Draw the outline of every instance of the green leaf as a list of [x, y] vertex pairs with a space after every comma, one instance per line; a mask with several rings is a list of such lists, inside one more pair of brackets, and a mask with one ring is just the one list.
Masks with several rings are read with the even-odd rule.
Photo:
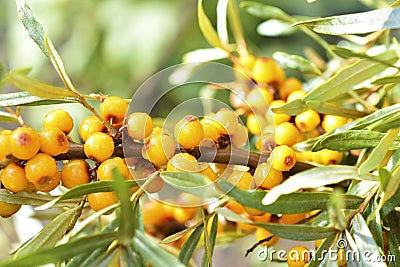
[[377, 79], [371, 82], [372, 84], [377, 85], [383, 85], [395, 83], [400, 83], [400, 75], [396, 76], [391, 76], [380, 78]]
[[210, 242], [209, 238], [208, 229], [207, 224], [208, 226], [208, 221], [205, 216], [204, 211], [202, 208], [202, 219], [204, 227], [203, 228], [203, 232], [204, 248], [205, 252], [202, 259], [202, 266], [207, 267], [209, 267], [211, 264], [212, 266], [212, 255]]
[[53, 99], [57, 99], [67, 97], [74, 97], [75, 95], [71, 92], [65, 89], [51, 85], [40, 82], [23, 75], [18, 74], [11, 71], [8, 75], [11, 83], [20, 90], [29, 92], [31, 94], [42, 98]]
[[[318, 151], [324, 148], [340, 151], [345, 151], [355, 149], [368, 148], [372, 148], [377, 147], [382, 138], [386, 135], [379, 132], [364, 130], [347, 130], [347, 131], [336, 133], [331, 134], [321, 139], [313, 146], [312, 151]], [[389, 148], [391, 150], [399, 148], [400, 144], [400, 139], [398, 136]]]
[[175, 188], [204, 198], [211, 197], [219, 197], [220, 193], [216, 191], [211, 181], [205, 176], [197, 173], [177, 172], [164, 171], [160, 173], [160, 177], [166, 182], [170, 185]]
[[55, 263], [64, 260], [68, 260], [77, 255], [85, 253], [90, 252], [97, 248], [107, 246], [117, 237], [115, 232], [110, 233], [98, 234], [96, 235], [83, 237], [71, 242], [57, 246], [53, 248], [43, 249], [26, 255], [22, 255], [21, 257], [14, 259], [7, 260], [0, 263], [0, 267], [25, 267], [38, 266], [50, 263]]
[[395, 168], [400, 164], [400, 149], [397, 149], [392, 155], [390, 158], [386, 167], [389, 171], [391, 171]]
[[273, 58], [285, 67], [299, 72], [305, 74], [318, 76], [322, 74], [321, 72], [315, 64], [301, 56], [288, 54], [283, 52], [276, 52], [273, 54]]
[[289, 115], [294, 116], [303, 112], [307, 110], [308, 108], [301, 99], [297, 99], [295, 100], [290, 102], [280, 107], [272, 109], [272, 112], [280, 114], [281, 113], [283, 113]]
[[[0, 201], [14, 204], [18, 204], [34, 206], [38, 206], [43, 205], [50, 201], [54, 200], [54, 197], [46, 195], [35, 193], [21, 192], [13, 194], [11, 194], [8, 190], [4, 189], [0, 189]], [[60, 203], [61, 204], [56, 206], [58, 207], [74, 207], [78, 204], [78, 200], [74, 200], [72, 201], [67, 201]]]
[[256, 29], [258, 34], [263, 36], [274, 37], [287, 36], [292, 34], [296, 32], [296, 29], [290, 27], [290, 23], [275, 19], [269, 19], [259, 24]]
[[13, 115], [7, 112], [1, 111], [0, 112], [0, 122], [13, 122], [18, 123], [18, 119]]
[[180, 267], [184, 267], [174, 256], [170, 254], [152, 241], [148, 238], [140, 231], [136, 230], [135, 235], [133, 239], [133, 246], [138, 253], [147, 261], [153, 266], [156, 267], [173, 266]]
[[264, 19], [275, 19], [289, 22], [293, 23], [292, 18], [291, 20], [290, 16], [280, 9], [276, 7], [262, 4], [262, 3], [250, 1], [245, 1], [247, 2], [242, 2], [240, 5], [245, 11], [254, 16]]
[[363, 216], [367, 220], [368, 226], [372, 235], [377, 243], [378, 246], [383, 249], [383, 241], [382, 226], [382, 222], [379, 211], [380, 207], [377, 202], [376, 198], [372, 199], [367, 207]]
[[192, 228], [186, 228], [183, 230], [168, 236], [163, 239], [160, 243], [161, 244], [168, 244], [173, 242], [181, 238], [193, 230]]
[[135, 223], [135, 219], [133, 215], [133, 208], [132, 203], [130, 200], [130, 195], [129, 188], [125, 182], [125, 178], [121, 175], [116, 167], [112, 170], [113, 182], [113, 188], [117, 195], [120, 203], [120, 212], [118, 215], [119, 227], [118, 231], [119, 235], [119, 243], [123, 245], [129, 245], [136, 229], [133, 227]]
[[359, 168], [359, 172], [360, 174], [364, 174], [368, 173], [379, 166], [384, 159], [390, 147], [398, 135], [399, 131], [399, 129], [393, 129], [395, 130], [390, 130], [380, 141], [378, 144], [372, 151], [366, 160], [361, 164]]
[[371, 11], [358, 13], [329, 17], [298, 22], [293, 25], [294, 26], [302, 25], [311, 27], [315, 32], [332, 35], [349, 34], [359, 34], [373, 32], [385, 29], [394, 29], [400, 27], [399, 19], [400, 15], [400, 8], [386, 8]]
[[80, 208], [79, 206], [68, 210], [60, 214], [56, 217], [49, 223], [36, 235], [16, 251], [15, 259], [25, 255], [36, 252], [41, 249], [50, 248], [55, 246], [59, 240], [63, 237], [71, 222], [74, 217]]
[[384, 220], [385, 227], [386, 225], [388, 229], [386, 232], [386, 234], [388, 241], [388, 258], [390, 255], [391, 259], [387, 259], [389, 263], [394, 263], [393, 267], [394, 266], [396, 266], [396, 261], [397, 263], [399, 258], [400, 260], [400, 234], [399, 236], [400, 230], [400, 226], [399, 222], [400, 220], [400, 216], [399, 212], [391, 212]]
[[378, 266], [387, 266], [384, 262], [377, 261], [378, 257], [382, 257], [379, 248], [376, 243], [369, 229], [367, 224], [362, 216], [358, 212], [352, 221], [352, 226], [353, 236], [356, 243], [357, 247], [360, 252], [368, 252], [366, 253], [360, 253], [360, 258], [363, 263], [363, 266], [369, 266], [373, 267]]
[[316, 267], [321, 266], [322, 261], [329, 255], [326, 253], [335, 241], [336, 239], [337, 241], [337, 235], [338, 234], [334, 233], [330, 235], [326, 237], [326, 238], [322, 243], [318, 249], [315, 254], [315, 257], [311, 257], [311, 261], [310, 261], [308, 266], [311, 267]]
[[[57, 203], [64, 200], [73, 199], [78, 198], [91, 193], [104, 192], [109, 192], [113, 191], [113, 181], [98, 181], [80, 185], [70, 189], [61, 195], [57, 197], [52, 199], [50, 202], [42, 204], [42, 206], [37, 208], [38, 210], [47, 209], [54, 206]], [[124, 181], [129, 188], [137, 186], [136, 182], [132, 180], [128, 181]]]
[[341, 193], [338, 192], [338, 190], [335, 190], [331, 195], [328, 207], [328, 211], [330, 219], [333, 225], [333, 227], [341, 231], [345, 230], [347, 227], [347, 222], [345, 217], [343, 213], [343, 209], [345, 209], [345, 203]]
[[29, 105], [30, 106], [36, 106], [49, 105], [65, 103], [77, 103], [76, 99], [72, 98], [54, 99], [46, 99], [31, 95], [30, 93], [26, 92], [18, 92], [14, 93], [2, 94], [0, 96], [0, 107], [23, 106]]
[[49, 56], [48, 52], [45, 46], [44, 41], [45, 31], [41, 24], [34, 18], [31, 10], [24, 0], [17, 0], [16, 2], [17, 6], [17, 10], [19, 18], [28, 32], [30, 36], [36, 43], [42, 51], [45, 56], [49, 57]]
[[385, 108], [380, 109], [356, 122], [356, 124], [349, 129], [355, 130], [358, 130], [367, 129], [376, 124], [376, 123], [380, 123], [386, 119], [394, 117], [400, 113], [400, 103], [398, 104], [392, 105]]
[[[366, 59], [361, 59], [347, 67], [343, 68], [336, 74], [327, 81], [317, 87], [307, 94], [302, 100], [306, 102], [310, 100], [324, 101], [328, 101], [333, 99], [339, 95], [347, 92], [353, 90], [353, 87], [364, 81], [366, 77], [371, 77], [381, 72], [388, 67], [387, 65]], [[378, 59], [385, 61], [392, 64], [398, 60], [397, 54], [393, 50], [389, 50], [375, 57]]]
[[242, 24], [236, 0], [228, 0], [228, 16], [230, 24], [231, 29], [236, 42], [238, 46], [238, 51], [240, 55], [247, 55], [247, 50], [246, 43], [244, 38]]
[[200, 0], [198, 2], [198, 9], [197, 13], [198, 17], [198, 21], [200, 29], [207, 42], [214, 47], [217, 47], [226, 50], [225, 48], [220, 41], [218, 35], [210, 21], [204, 11], [202, 3], [204, 1]]
[[362, 58], [369, 59], [369, 60], [384, 64], [388, 66], [389, 67], [393, 67], [395, 66], [390, 63], [385, 61], [386, 60], [381, 60], [378, 58], [374, 56], [367, 55], [366, 53], [356, 52], [346, 48], [336, 46], [331, 49], [336, 53], [336, 54], [344, 58], [355, 58], [353, 57]]
[[[275, 202], [269, 205], [263, 205], [262, 200], [265, 196], [265, 191], [258, 190], [250, 191], [242, 190], [232, 186], [231, 184], [225, 181], [219, 181], [220, 185], [222, 189], [228, 191], [227, 194], [241, 204], [248, 207], [254, 208], [261, 211], [276, 214], [292, 214], [312, 211], [315, 210], [326, 210], [332, 194], [325, 192], [296, 192], [285, 195], [281, 195]], [[339, 195], [345, 203], [346, 208], [356, 208], [363, 200], [362, 198], [355, 196], [344, 194]]]
[[227, 12], [229, 0], [219, 0], [217, 4], [217, 29], [218, 37], [221, 43], [225, 46], [229, 45], [229, 40], [227, 26]]
[[387, 184], [386, 188], [384, 192], [383, 203], [384, 203], [394, 196], [397, 190], [400, 186], [400, 165], [398, 165], [392, 172], [389, 180], [387, 183]]
[[210, 253], [209, 257], [210, 259], [211, 260], [207, 261], [206, 257], [203, 256], [202, 262], [202, 266], [205, 267], [209, 267], [209, 261], [211, 264], [212, 260], [212, 256], [214, 251], [217, 234], [218, 224], [218, 214], [216, 213], [213, 217], [213, 218], [209, 235], [209, 247]]
[[346, 108], [333, 103], [315, 100], [310, 100], [306, 102], [307, 106], [321, 114], [326, 114], [340, 116], [350, 118], [356, 118], [363, 117], [369, 114], [369, 113], [361, 111], [359, 111], [355, 109]]
[[185, 266], [187, 266], [196, 248], [201, 236], [203, 232], [204, 226], [202, 223], [201, 225], [196, 228], [189, 237], [186, 241], [182, 247], [178, 257], [179, 261]]
[[269, 191], [265, 196], [261, 202], [265, 205], [269, 205], [273, 203], [282, 195], [286, 195], [297, 191], [301, 189], [310, 188], [316, 188], [327, 185], [339, 183], [339, 182], [350, 179], [359, 180], [376, 180], [375, 176], [370, 174], [362, 175], [357, 174], [357, 168], [352, 166], [337, 165], [335, 166], [328, 166], [318, 167], [305, 171], [298, 173], [286, 180], [281, 184], [276, 186]]

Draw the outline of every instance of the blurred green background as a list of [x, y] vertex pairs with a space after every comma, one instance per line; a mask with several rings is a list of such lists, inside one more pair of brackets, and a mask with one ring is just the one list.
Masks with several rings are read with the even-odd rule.
[[[34, 0], [28, 2], [35, 16], [47, 30], [50, 37], [64, 60], [68, 72], [77, 89], [85, 94], [98, 92], [130, 98], [139, 85], [153, 74], [166, 67], [180, 63], [183, 55], [192, 50], [210, 47], [202, 36], [197, 23], [197, 0]], [[17, 17], [15, 0], [0, 0], [0, 62], [5, 71], [26, 67], [32, 67], [30, 77], [59, 86], [64, 86], [48, 60], [30, 38]], [[262, 21], [242, 12], [243, 27], [250, 50], [257, 55], [271, 56], [276, 50], [302, 55], [304, 47], [310, 46], [322, 53], [321, 48], [301, 33], [278, 38], [264, 37], [257, 34], [256, 26]], [[263, 0], [264, 3], [277, 6], [290, 14], [318, 17], [370, 10], [372, 5], [382, 3], [382, 0], [320, 0], [310, 4], [305, 0]], [[36, 230], [20, 229], [11, 227], [12, 220], [0, 219], [0, 242], [3, 248], [0, 252], [0, 259], [4, 259], [19, 240], [25, 240], [30, 237], [23, 234], [34, 234]], [[27, 123], [38, 130], [42, 127], [41, 117], [52, 107], [47, 106], [42, 108], [26, 108], [25, 114]], [[87, 111], [76, 105], [65, 105], [64, 108], [71, 112], [77, 126]], [[216, 0], [204, 0], [204, 7], [211, 20], [215, 21]], [[0, 92], [11, 92], [16, 90], [11, 86], [5, 86]], [[0, 127], [12, 128], [16, 125], [0, 124]], [[330, 42], [336, 42], [335, 38], [324, 36]], [[77, 140], [76, 130], [71, 137]]]

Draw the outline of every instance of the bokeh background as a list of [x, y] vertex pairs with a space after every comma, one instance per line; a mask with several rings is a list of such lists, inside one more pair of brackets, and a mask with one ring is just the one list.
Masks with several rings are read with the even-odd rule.
[[[184, 54], [193, 50], [210, 47], [202, 36], [197, 23], [197, 0], [33, 0], [28, 2], [35, 16], [47, 30], [49, 35], [62, 57], [72, 81], [80, 92], [87, 94], [100, 92], [129, 99], [140, 84], [153, 74], [162, 69], [181, 62]], [[17, 17], [15, 0], [0, 0], [0, 64], [4, 71], [26, 67], [31, 67], [30, 77], [59, 86], [64, 86], [48, 60], [30, 38]], [[301, 33], [277, 38], [261, 36], [256, 31], [257, 25], [262, 21], [242, 12], [242, 18], [245, 35], [250, 50], [256, 55], [270, 56], [278, 50], [294, 54], [303, 55], [304, 47], [312, 47], [324, 56], [320, 47]], [[279, 7], [290, 14], [314, 17], [321, 17], [370, 10], [372, 5], [385, 1], [363, 0], [320, 0], [310, 4], [305, 0], [264, 0], [260, 2]], [[24, 241], [40, 230], [41, 222], [33, 221], [26, 217], [21, 218], [17, 216], [7, 220], [0, 218], [0, 260], [5, 258], [8, 254], [20, 241]], [[26, 123], [37, 129], [41, 129], [41, 118], [51, 107], [47, 106], [42, 108], [25, 108]], [[219, 258], [215, 266], [227, 266], [226, 258], [235, 259], [234, 263], [247, 262], [243, 257], [243, 252], [254, 240], [246, 242], [236, 242], [239, 248], [237, 253], [227, 250], [229, 257]], [[65, 105], [65, 109], [71, 112], [77, 125], [86, 112], [77, 105]], [[215, 9], [217, 0], [204, 0], [204, 7], [211, 20], [215, 21]], [[16, 90], [7, 84], [0, 92], [11, 92]], [[0, 124], [1, 128], [12, 128], [16, 125]], [[330, 42], [336, 42], [336, 38], [324, 36]], [[171, 103], [178, 100], [170, 98]], [[75, 131], [71, 137], [77, 136]]]

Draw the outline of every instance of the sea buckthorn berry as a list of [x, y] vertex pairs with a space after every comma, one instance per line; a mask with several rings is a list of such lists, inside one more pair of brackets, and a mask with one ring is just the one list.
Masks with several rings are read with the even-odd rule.
[[252, 71], [253, 77], [256, 82], [264, 84], [271, 83], [273, 82], [281, 79], [281, 73], [278, 73], [277, 69], [278, 67], [275, 61], [272, 59], [265, 57], [259, 57], [255, 62]]
[[302, 99], [306, 94], [307, 93], [302, 90], [296, 90], [292, 92], [287, 96], [286, 100], [287, 102], [288, 103], [298, 99]]
[[307, 215], [306, 213], [299, 213], [295, 214], [284, 214], [280, 217], [279, 222], [283, 224], [295, 224], [300, 222], [306, 219]]
[[211, 181], [214, 181], [218, 179], [218, 176], [216, 174], [208, 164], [209, 163], [204, 163], [208, 166], [204, 168], [205, 167], [200, 167], [201, 171], [199, 173], [204, 175], [208, 177]]
[[248, 106], [252, 111], [252, 112], [260, 114], [264, 114], [267, 112], [269, 105], [273, 100], [273, 95], [265, 88], [255, 88], [247, 95], [246, 100]]
[[227, 208], [238, 214], [243, 214], [244, 212], [243, 206], [238, 202], [234, 200], [232, 200], [228, 202], [225, 206]]
[[283, 181], [283, 177], [282, 172], [270, 167], [270, 165], [266, 163], [263, 163], [258, 166], [257, 167], [254, 174], [254, 179], [257, 187], [263, 188], [268, 190], [274, 187], [279, 184]]
[[26, 177], [29, 182], [33, 183], [36, 189], [43, 192], [48, 192], [52, 190], [58, 186], [60, 182], [60, 177], [55, 159], [49, 155], [42, 153], [38, 153], [37, 155], [28, 161], [25, 167]]
[[204, 120], [204, 119], [200, 121], [203, 127], [203, 139], [210, 139], [215, 142], [217, 142], [219, 137], [219, 132], [217, 126], [216, 127], [215, 123], [209, 122], [209, 120]]
[[5, 202], [0, 202], [0, 216], [4, 218], [5, 218], [9, 217], [17, 212], [18, 212], [21, 207], [21, 205], [19, 204], [13, 204]]
[[243, 206], [243, 208], [246, 214], [250, 215], [251, 216], [262, 216], [260, 215], [264, 214], [264, 212], [259, 210], [255, 208], [252, 208], [247, 206]]
[[188, 172], [197, 172], [201, 171], [196, 158], [193, 156], [187, 153], [178, 153], [173, 156], [169, 161], [167, 165], [167, 171]]
[[200, 142], [203, 138], [204, 133], [202, 125], [196, 116], [190, 115], [186, 116], [176, 124], [175, 129], [175, 137], [179, 145], [183, 147], [188, 150], [192, 150], [194, 147], [198, 146]]
[[288, 95], [294, 91], [303, 89], [303, 86], [300, 80], [294, 77], [290, 77], [284, 81], [278, 91], [280, 98], [284, 100], [287, 99]]
[[248, 133], [247, 128], [243, 125], [239, 123], [238, 124], [237, 129], [235, 133], [233, 134], [231, 138], [231, 142], [237, 147], [242, 147], [247, 143], [248, 139]]
[[61, 171], [61, 181], [63, 186], [67, 188], [71, 188], [84, 184], [89, 183], [90, 180], [89, 167], [88, 163], [84, 160], [76, 159], [78, 160], [72, 160], [66, 163], [63, 167]]
[[[255, 56], [254, 56], [250, 54], [248, 55], [239, 57], [239, 62], [234, 64], [233, 68], [235, 69], [234, 74], [237, 80], [246, 80], [246, 78], [241, 75], [247, 76], [249, 76], [256, 60]], [[243, 75], [236, 73], [236, 71], [240, 72]]]
[[337, 258], [337, 265], [340, 267], [348, 266], [346, 265], [347, 263], [346, 256], [346, 252], [344, 248], [340, 248], [338, 249]]
[[278, 86], [282, 86], [281, 85], [284, 81], [286, 78], [286, 74], [284, 70], [280, 65], [276, 64], [276, 77], [275, 82], [276, 82]]
[[255, 223], [256, 222], [265, 223], [270, 222], [271, 217], [272, 215], [271, 213], [263, 212], [264, 213], [258, 216], [253, 216], [252, 219]]
[[89, 136], [84, 145], [84, 152], [87, 157], [98, 162], [101, 162], [109, 158], [110, 158], [114, 151], [114, 143], [112, 137], [104, 133], [98, 132], [96, 132]]
[[277, 145], [282, 145], [293, 146], [296, 142], [299, 136], [299, 132], [295, 125], [292, 123], [288, 122], [284, 122], [276, 126], [275, 131], [275, 141]]
[[228, 179], [227, 177], [228, 182], [235, 184], [237, 188], [244, 190], [250, 190], [256, 188], [255, 183], [252, 176], [249, 172], [246, 172], [234, 170], [229, 176]]
[[11, 154], [15, 157], [19, 159], [26, 160], [31, 158], [35, 156], [38, 152], [40, 148], [40, 138], [38, 134], [31, 128], [27, 127], [20, 127], [15, 129], [10, 137], [10, 144], [9, 142]]
[[180, 223], [184, 223], [192, 219], [196, 213], [197, 209], [198, 208], [192, 207], [173, 207], [172, 211], [172, 215], [175, 220]]
[[263, 130], [267, 125], [267, 120], [261, 115], [250, 113], [247, 118], [247, 120], [246, 124], [247, 128], [253, 135], [257, 135], [257, 136], [261, 135], [261, 134]]
[[51, 111], [45, 115], [43, 122], [44, 126], [44, 128], [53, 127], [59, 128], [62, 131], [67, 135], [70, 133], [74, 125], [73, 120], [69, 113], [61, 109], [57, 109]]
[[2, 160], [6, 158], [11, 152], [10, 147], [10, 135], [8, 135], [0, 134], [0, 160]]
[[320, 122], [320, 118], [319, 114], [315, 111], [311, 109], [310, 109], [298, 114], [295, 118], [295, 123], [298, 128], [301, 132], [310, 132], [314, 130], [318, 126]]
[[28, 185], [28, 181], [26, 178], [25, 169], [16, 163], [11, 163], [6, 166], [1, 175], [1, 182], [5, 188], [14, 193], [16, 193], [24, 190]]
[[333, 115], [325, 115], [321, 124], [321, 125], [325, 132], [330, 132], [341, 126], [345, 125], [347, 123], [348, 119], [344, 117]]
[[108, 159], [101, 163], [97, 171], [97, 179], [101, 181], [107, 181], [113, 180], [113, 169], [116, 168], [121, 176], [128, 180], [130, 176], [130, 173], [128, 168], [126, 164], [121, 157], [114, 157], [114, 158]]
[[295, 246], [297, 247], [292, 247], [287, 253], [287, 263], [289, 267], [302, 267], [310, 261], [310, 253], [308, 249], [306, 247], [302, 246]]
[[257, 141], [255, 145], [255, 146], [260, 152], [264, 154], [268, 154], [272, 152], [272, 151], [276, 146], [274, 133], [265, 131]]
[[165, 222], [165, 219], [171, 216], [170, 211], [167, 207], [168, 206], [164, 205], [160, 202], [151, 200], [151, 201], [146, 202], [143, 206], [142, 217], [143, 224], [147, 227], [151, 225], [159, 225]]
[[[106, 208], [117, 203], [118, 202], [118, 198], [114, 192], [98, 192], [96, 193], [92, 193], [87, 195], [87, 197], [90, 207], [96, 212]], [[109, 214], [113, 211], [111, 211], [105, 214]]]
[[67, 137], [64, 132], [59, 129], [60, 128], [52, 127], [48, 127], [43, 130], [39, 133], [41, 145], [40, 148], [41, 152], [43, 152], [52, 156], [55, 156], [68, 152], [69, 148], [69, 142]]
[[[278, 125], [284, 122], [288, 122], [291, 118], [291, 116], [286, 114], [280, 113], [274, 113], [273, 111], [273, 118], [275, 125]], [[286, 104], [286, 102], [282, 100], [275, 100], [270, 103], [270, 109], [277, 108], [281, 107]]]
[[323, 150], [321, 150], [320, 158], [321, 162], [321, 164], [327, 165], [336, 164], [340, 163], [343, 158], [343, 154], [342, 152], [325, 149]]
[[122, 125], [124, 118], [128, 108], [128, 105], [126, 101], [119, 97], [113, 96], [111, 97], [107, 97], [100, 105], [100, 114], [104, 120], [108, 121], [109, 122], [114, 126], [118, 127]]
[[165, 132], [161, 134], [153, 134], [148, 137], [142, 149], [142, 156], [152, 162], [155, 166], [160, 167], [167, 164], [169, 159], [175, 154], [176, 146], [175, 142], [171, 135]]
[[238, 118], [237, 114], [233, 111], [227, 108], [221, 108], [213, 117], [216, 121], [219, 128], [218, 129], [220, 134], [226, 135], [230, 135], [235, 133], [237, 129], [238, 119]]
[[85, 142], [89, 136], [93, 133], [98, 132], [104, 132], [106, 129], [105, 124], [104, 126], [100, 119], [95, 116], [89, 116], [85, 118], [84, 118], [81, 123], [79, 129], [79, 134], [83, 142], [84, 141]]
[[[255, 235], [258, 241], [265, 239], [273, 235], [267, 230], [263, 228], [259, 227], [257, 227], [257, 229], [255, 233]], [[279, 237], [275, 236], [274, 235], [271, 239], [262, 243], [263, 246], [271, 246], [276, 243], [279, 239]]]
[[283, 146], [278, 146], [274, 148], [273, 152], [272, 167], [276, 170], [283, 171], [287, 171], [289, 170], [295, 165], [296, 161], [296, 156], [295, 151], [291, 148], [285, 145], [281, 145]]
[[152, 133], [153, 129], [153, 123], [151, 117], [145, 113], [136, 112], [129, 115], [126, 122], [128, 131], [128, 135], [133, 139], [142, 140], [149, 136]]

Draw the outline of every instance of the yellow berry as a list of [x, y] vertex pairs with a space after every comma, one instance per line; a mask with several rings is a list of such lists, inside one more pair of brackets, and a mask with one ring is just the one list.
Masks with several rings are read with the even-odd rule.
[[345, 125], [347, 122], [347, 118], [341, 117], [342, 116], [330, 115], [325, 115], [321, 124], [321, 125], [325, 132], [330, 132], [341, 126]]
[[284, 81], [278, 91], [280, 98], [284, 100], [287, 99], [288, 95], [294, 91], [298, 90], [302, 90], [303, 86], [300, 80], [294, 77], [290, 77]]
[[248, 107], [249, 108], [250, 108], [252, 112], [260, 114], [264, 114], [267, 112], [269, 105], [273, 100], [273, 95], [265, 88], [255, 88], [246, 96], [246, 100]]
[[100, 108], [100, 114], [104, 120], [108, 121], [109, 122], [114, 126], [118, 127], [122, 125], [124, 118], [128, 108], [128, 105], [126, 101], [120, 97], [112, 96], [113, 97], [108, 97], [101, 103]]
[[79, 129], [79, 134], [83, 142], [84, 141], [85, 142], [89, 136], [93, 133], [98, 132], [104, 132], [106, 129], [105, 124], [104, 126], [100, 119], [95, 116], [87, 116], [81, 123]]
[[[280, 113], [271, 113], [273, 114], [273, 118], [275, 125], [278, 125], [284, 122], [288, 122], [291, 118], [291, 116], [286, 114]], [[276, 108], [278, 108], [286, 104], [286, 102], [282, 100], [275, 100], [270, 103], [270, 107], [271, 109]]]
[[10, 135], [8, 135], [0, 134], [0, 148], [1, 146], [0, 153], [0, 160], [2, 160], [6, 158], [10, 153], [11, 155], [10, 144]]
[[129, 180], [130, 176], [130, 173], [128, 168], [126, 164], [121, 157], [114, 157], [114, 158], [108, 159], [102, 162], [98, 168], [97, 173], [97, 179], [101, 181], [109, 181], [113, 180], [113, 175], [112, 173], [114, 168], [118, 168], [117, 169], [120, 175], [122, 175], [125, 179]]
[[231, 142], [237, 147], [242, 147], [247, 143], [248, 139], [248, 133], [247, 128], [243, 125], [239, 123], [236, 131], [232, 136], [231, 138]]
[[252, 176], [249, 172], [237, 171], [236, 170], [232, 172], [227, 179], [227, 181], [232, 183], [236, 185], [237, 188], [244, 190], [251, 190], [255, 188], [255, 183]]
[[203, 133], [204, 133], [202, 125], [197, 117], [190, 115], [185, 117], [176, 124], [175, 129], [175, 137], [179, 145], [183, 147], [188, 150], [192, 150], [194, 147], [198, 146], [200, 142], [203, 138]]
[[291, 148], [285, 145], [281, 145], [274, 148], [272, 156], [273, 156], [272, 162], [272, 166], [275, 170], [286, 171], [290, 170], [295, 164], [296, 162], [296, 156], [295, 151]]
[[160, 202], [156, 201], [148, 201], [143, 205], [142, 218], [143, 224], [147, 227], [151, 225], [159, 225], [165, 222], [166, 221], [164, 220], [170, 216], [168, 208]]
[[63, 167], [61, 171], [61, 181], [63, 186], [67, 188], [71, 188], [84, 184], [89, 183], [90, 179], [89, 168], [89, 166], [85, 160], [75, 159], [77, 160], [72, 160], [66, 163]]
[[18, 212], [21, 207], [21, 205], [19, 204], [13, 204], [5, 202], [0, 202], [0, 216], [4, 218], [5, 218], [9, 217], [17, 212]]
[[281, 70], [278, 70], [278, 66], [274, 60], [266, 57], [259, 57], [255, 62], [252, 71], [253, 77], [256, 82], [264, 84], [271, 83], [276, 81], [280, 81], [282, 78], [282, 74]]
[[253, 135], [257, 135], [257, 136], [261, 135], [261, 134], [263, 130], [267, 125], [267, 121], [264, 117], [264, 116], [252, 113], [250, 113], [247, 118], [247, 120], [246, 124], [247, 128]]
[[271, 189], [282, 182], [283, 181], [283, 177], [282, 172], [270, 167], [268, 163], [263, 163], [258, 166], [257, 167], [254, 174], [254, 177], [257, 187], [260, 187], [264, 189]]
[[192, 219], [194, 216], [197, 210], [196, 208], [190, 207], [173, 207], [172, 210], [172, 215], [175, 220], [180, 223], [184, 223]]
[[289, 122], [284, 122], [276, 126], [275, 131], [275, 141], [277, 145], [282, 145], [293, 146], [296, 142], [299, 136], [299, 132], [295, 125]]
[[197, 159], [193, 156], [187, 153], [178, 153], [173, 156], [168, 162], [166, 171], [190, 172], [199, 172], [200, 168], [198, 164]]
[[202, 174], [206, 176], [212, 181], [214, 181], [218, 179], [218, 178], [215, 172], [213, 171], [209, 165], [210, 164], [205, 163], [206, 165], [206, 167], [204, 168], [200, 167], [201, 171], [200, 170], [200, 174]]
[[73, 120], [69, 113], [61, 109], [57, 109], [51, 111], [45, 115], [43, 122], [44, 126], [44, 128], [53, 127], [59, 128], [62, 131], [67, 135], [70, 133], [74, 125]]
[[[257, 227], [255, 234], [256, 237], [258, 241], [265, 239], [271, 236], [272, 234], [267, 230], [265, 228]], [[276, 243], [279, 239], [277, 236], [273, 236], [271, 239], [262, 243], [263, 246], [271, 246]]]
[[44, 153], [54, 156], [68, 152], [69, 148], [69, 143], [68, 139], [63, 131], [62, 132], [59, 128], [53, 127], [48, 127], [43, 130], [39, 133], [41, 145], [40, 150]]
[[153, 134], [148, 137], [142, 149], [142, 156], [152, 162], [155, 166], [160, 167], [168, 163], [168, 161], [175, 153], [176, 148], [174, 139], [166, 132], [160, 134]]
[[304, 267], [305, 264], [309, 262], [310, 258], [310, 253], [308, 249], [306, 247], [302, 246], [295, 246], [290, 249], [287, 254], [287, 263], [289, 267]]
[[203, 139], [210, 139], [215, 142], [217, 142], [219, 137], [219, 133], [218, 129], [215, 125], [214, 123], [211, 123], [206, 120], [201, 120], [200, 123], [202, 124], [203, 128]]
[[52, 190], [58, 186], [60, 182], [60, 177], [55, 159], [48, 155], [43, 153], [38, 153], [37, 155], [28, 161], [25, 167], [26, 177], [29, 182], [33, 183], [36, 189], [43, 192], [48, 192]]
[[6, 166], [1, 175], [1, 182], [5, 188], [14, 193], [16, 193], [24, 190], [28, 185], [28, 181], [26, 178], [25, 169], [16, 163], [11, 163]]
[[[246, 56], [242, 56], [239, 58], [239, 62], [234, 64], [233, 68], [235, 69], [234, 74], [237, 80], [246, 80], [245, 76], [246, 77], [249, 76], [256, 60], [256, 58], [252, 55], [250, 54]], [[237, 71], [241, 73], [242, 75], [239, 74], [235, 71]]]
[[98, 192], [96, 193], [92, 193], [87, 195], [87, 197], [90, 207], [96, 212], [106, 208], [117, 203], [118, 199], [115, 193], [113, 192]]
[[237, 128], [238, 121], [238, 117], [236, 113], [233, 111], [227, 108], [221, 108], [213, 117], [216, 121], [219, 128], [218, 129], [220, 134], [223, 135], [231, 135], [236, 132]]
[[325, 149], [323, 151], [322, 149], [320, 156], [321, 164], [327, 165], [336, 164], [340, 163], [343, 158], [343, 154], [342, 152]]
[[112, 137], [104, 133], [98, 132], [96, 132], [89, 136], [84, 145], [84, 152], [87, 157], [98, 162], [101, 162], [109, 158], [110, 158], [114, 151], [114, 143]]
[[286, 100], [288, 103], [298, 99], [302, 99], [306, 94], [307, 93], [302, 90], [296, 90], [292, 92], [287, 96]]
[[20, 127], [15, 129], [10, 137], [10, 144], [9, 142], [11, 154], [15, 157], [19, 159], [26, 160], [31, 158], [35, 156], [38, 152], [40, 148], [40, 140], [39, 136], [32, 128], [26, 127]]
[[242, 205], [238, 202], [234, 200], [232, 200], [228, 202], [225, 206], [227, 208], [238, 214], [243, 214], [244, 210]]
[[296, 214], [283, 214], [280, 219], [279, 222], [283, 224], [296, 224], [306, 219], [307, 215], [306, 213], [298, 213]]
[[132, 139], [142, 140], [149, 136], [152, 133], [153, 129], [153, 123], [151, 117], [145, 113], [136, 112], [129, 115], [126, 122], [127, 126], [128, 134]]
[[310, 132], [314, 130], [318, 126], [320, 122], [320, 118], [319, 114], [315, 111], [311, 109], [310, 109], [298, 114], [295, 118], [295, 123], [298, 129], [302, 132]]

